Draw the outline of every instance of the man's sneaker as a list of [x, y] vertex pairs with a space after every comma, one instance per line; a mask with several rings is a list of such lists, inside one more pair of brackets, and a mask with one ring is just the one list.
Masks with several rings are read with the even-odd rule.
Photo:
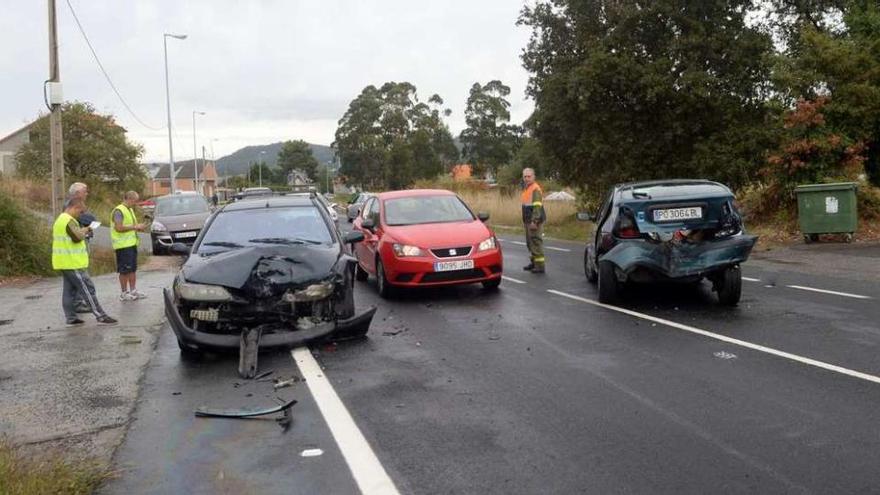
[[69, 326], [75, 326], [84, 324], [83, 320], [78, 318], [74, 318], [66, 321], [66, 325]]
[[113, 324], [117, 323], [117, 320], [109, 316], [105, 315], [97, 318], [97, 322], [103, 324]]
[[526, 271], [530, 271], [534, 270], [535, 266], [533, 263], [530, 263], [530, 264], [523, 267], [523, 270]]
[[83, 301], [79, 301], [75, 306], [75, 312], [78, 313], [90, 313], [92, 312], [91, 308], [88, 304]]
[[144, 299], [148, 297], [145, 293], [135, 290], [133, 290], [128, 293], [131, 295], [136, 299]]
[[137, 297], [133, 295], [129, 292], [124, 292], [119, 295], [119, 300], [123, 302], [128, 301], [133, 301], [137, 299]]

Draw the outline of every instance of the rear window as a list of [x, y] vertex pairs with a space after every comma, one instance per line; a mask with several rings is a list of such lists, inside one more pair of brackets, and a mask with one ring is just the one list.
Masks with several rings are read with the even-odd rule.
[[404, 198], [389, 199], [384, 202], [386, 223], [393, 226], [470, 221], [474, 220], [473, 214], [457, 196], [443, 195], [441, 196], [416, 196]]
[[289, 207], [224, 211], [217, 215], [205, 233], [198, 250], [199, 253], [210, 253], [240, 247], [276, 244], [332, 244], [334, 241], [330, 231], [320, 211], [314, 206]]
[[200, 195], [182, 195], [163, 197], [156, 200], [155, 216], [172, 216], [203, 213], [207, 213], [209, 210], [206, 200]]

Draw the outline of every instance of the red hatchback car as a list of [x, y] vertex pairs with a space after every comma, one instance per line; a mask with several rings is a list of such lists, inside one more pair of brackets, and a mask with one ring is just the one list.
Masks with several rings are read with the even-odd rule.
[[355, 254], [358, 260], [356, 279], [363, 281], [371, 274], [375, 276], [381, 297], [389, 297], [397, 287], [420, 287], [476, 283], [480, 281], [486, 289], [495, 289], [501, 284], [503, 263], [501, 248], [493, 232], [484, 223], [488, 218], [488, 214], [475, 215], [455, 193], [445, 190], [407, 190], [382, 193], [368, 200], [353, 223], [355, 229], [363, 233], [365, 240], [355, 245]]

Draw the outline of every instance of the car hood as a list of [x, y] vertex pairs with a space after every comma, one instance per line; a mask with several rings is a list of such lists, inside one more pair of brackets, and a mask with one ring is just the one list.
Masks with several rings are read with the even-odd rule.
[[159, 216], [155, 217], [154, 221], [162, 223], [169, 231], [189, 230], [191, 229], [195, 230], [203, 227], [206, 220], [210, 214], [208, 211], [203, 213], [189, 214], [185, 215], [163, 216]]
[[437, 223], [403, 226], [387, 226], [385, 235], [389, 235], [398, 242], [426, 248], [443, 247], [452, 247], [478, 244], [490, 236], [491, 232], [482, 221]]
[[255, 297], [267, 297], [280, 294], [292, 287], [299, 287], [313, 282], [326, 280], [336, 272], [334, 268], [342, 255], [336, 245], [328, 246], [305, 245], [301, 246], [269, 246], [247, 247], [214, 254], [192, 254], [182, 268], [184, 278], [189, 282], [222, 286], [240, 290]]

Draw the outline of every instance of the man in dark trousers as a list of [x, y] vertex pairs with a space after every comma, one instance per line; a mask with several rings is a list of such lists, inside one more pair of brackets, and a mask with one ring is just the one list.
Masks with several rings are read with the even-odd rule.
[[527, 246], [530, 253], [530, 263], [522, 269], [536, 273], [545, 273], [545, 260], [543, 246], [543, 224], [546, 219], [543, 207], [543, 193], [541, 187], [536, 181], [535, 173], [532, 168], [525, 168], [522, 173], [523, 183], [523, 190], [521, 194], [522, 214]]
[[[88, 186], [84, 183], [80, 182], [76, 182], [70, 185], [67, 198], [64, 205], [65, 210], [72, 199], [79, 198], [85, 203], [88, 196]], [[91, 309], [85, 300], [82, 293], [77, 292], [74, 297], [74, 305], [76, 313], [90, 313]], [[87, 227], [97, 219], [94, 215], [85, 210], [76, 218], [81, 227]], [[85, 238], [87, 250], [90, 241], [94, 234], [89, 228]]]
[[89, 306], [90, 310], [96, 317], [98, 323], [107, 324], [113, 324], [117, 321], [105, 313], [97, 299], [94, 286], [88, 274], [89, 256], [85, 241], [86, 234], [90, 231], [90, 227], [81, 227], [77, 219], [85, 210], [85, 204], [81, 198], [74, 198], [67, 201], [67, 207], [58, 217], [53, 224], [52, 261], [53, 269], [61, 271], [63, 281], [62, 304], [67, 326], [81, 325], [85, 322], [77, 316], [74, 306], [74, 296], [79, 293]]

